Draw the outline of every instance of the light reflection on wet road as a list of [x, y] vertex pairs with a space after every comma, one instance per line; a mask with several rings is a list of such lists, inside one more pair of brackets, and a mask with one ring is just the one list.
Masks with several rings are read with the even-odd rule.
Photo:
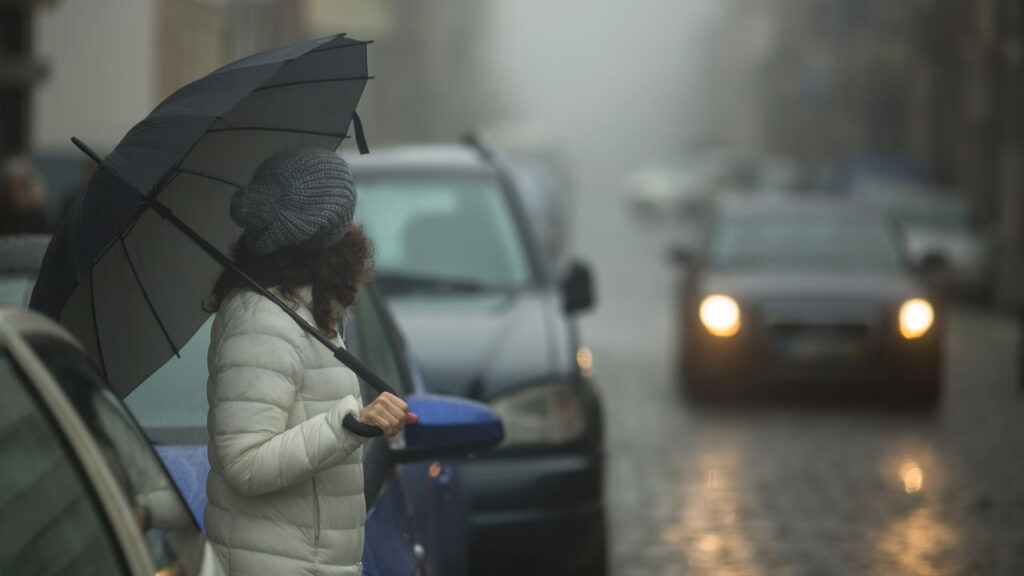
[[[1012, 327], [966, 311], [956, 316], [951, 380], [944, 406], [933, 414], [908, 411], [804, 406], [693, 408], [679, 398], [667, 376], [667, 360], [631, 358], [612, 349], [595, 351], [596, 371], [603, 384], [609, 418], [609, 498], [615, 574], [813, 575], [856, 574], [955, 575], [966, 574], [1024, 574], [1024, 397], [1015, 391], [1010, 372], [1000, 372], [1014, 335]], [[973, 374], [973, 364], [989, 366], [983, 373]]]

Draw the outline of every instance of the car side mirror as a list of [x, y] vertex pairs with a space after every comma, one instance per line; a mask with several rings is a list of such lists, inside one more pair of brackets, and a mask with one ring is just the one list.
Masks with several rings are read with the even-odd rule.
[[464, 456], [497, 446], [504, 438], [504, 427], [500, 418], [490, 407], [478, 402], [454, 397], [426, 394], [414, 394], [405, 398], [411, 412], [419, 415], [417, 423], [406, 425], [404, 433], [404, 445], [391, 447], [391, 456], [401, 462]]
[[667, 256], [669, 261], [678, 265], [688, 265], [693, 261], [694, 257], [693, 253], [688, 247], [680, 245], [673, 245], [667, 251]]
[[571, 314], [592, 308], [595, 301], [592, 273], [588, 265], [579, 261], [573, 261], [562, 283], [562, 289], [564, 300], [564, 312]]

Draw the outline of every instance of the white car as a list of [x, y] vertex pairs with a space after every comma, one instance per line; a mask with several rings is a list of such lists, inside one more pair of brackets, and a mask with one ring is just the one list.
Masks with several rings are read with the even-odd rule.
[[879, 207], [888, 213], [901, 230], [907, 257], [929, 283], [952, 294], [985, 298], [991, 285], [993, 241], [989, 233], [980, 225], [963, 200], [949, 193], [943, 194], [939, 190], [886, 187], [876, 185], [873, 189], [855, 192], [857, 198]]
[[188, 510], [143, 434], [84, 354], [79, 344], [63, 329], [41, 315], [21, 309], [0, 307], [0, 383], [3, 400], [0, 404], [0, 574], [194, 575], [206, 576], [220, 573], [213, 554]]

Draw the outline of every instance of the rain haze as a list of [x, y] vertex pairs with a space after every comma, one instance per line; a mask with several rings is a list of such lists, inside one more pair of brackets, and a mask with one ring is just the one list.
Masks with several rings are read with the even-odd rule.
[[[79, 354], [125, 403], [165, 466], [200, 532], [207, 498], [208, 385], [207, 351], [218, 338], [209, 307], [180, 293], [212, 294], [214, 263], [176, 234], [148, 249], [129, 237], [121, 276], [99, 282], [107, 251], [64, 272], [76, 291], [50, 312], [31, 296], [54, 291], [42, 252], [92, 250], [85, 200], [120, 194], [125, 172], [159, 165], [209, 181], [144, 174], [157, 193], [218, 249], [233, 255], [243, 225], [228, 216], [229, 193], [245, 188], [267, 154], [300, 144], [335, 150], [350, 163], [359, 198], [354, 220], [375, 245], [376, 277], [339, 321], [347, 349], [425, 413], [403, 442], [369, 441], [363, 455], [367, 511], [363, 573], [441, 576], [497, 574], [792, 576], [805, 575], [1012, 576], [1024, 573], [1024, 192], [1024, 9], [1018, 0], [642, 0], [627, 2], [562, 0], [59, 0], [0, 3], [0, 304], [49, 312], [85, 347]], [[121, 138], [177, 90], [251, 54], [312, 41], [287, 55], [261, 84], [231, 97], [240, 104], [213, 111], [201, 139], [239, 127], [253, 136], [199, 160], [205, 146], [154, 138], [127, 151]], [[288, 68], [321, 75], [285, 83], [296, 90], [258, 118], [259, 99]], [[429, 408], [454, 398], [476, 419], [450, 434]], [[158, 209], [150, 202], [123, 211], [121, 233], [143, 235]], [[29, 469], [33, 455], [0, 437], [1, 469]], [[151, 550], [153, 566], [206, 575], [183, 556]], [[172, 285], [144, 287], [194, 252], [200, 255]], [[0, 542], [0, 573], [17, 573], [25, 554]], [[2, 360], [21, 324], [0, 313]], [[0, 536], [21, 513], [8, 507], [0, 472]], [[316, 533], [342, 518], [317, 500]], [[109, 328], [120, 314], [147, 327], [136, 334]], [[99, 167], [69, 140], [74, 135], [108, 160]], [[177, 320], [156, 324], [164, 297]], [[376, 397], [375, 386], [361, 373], [364, 404]], [[0, 363], [6, 387], [23, 374]], [[153, 339], [161, 350], [131, 350]]]

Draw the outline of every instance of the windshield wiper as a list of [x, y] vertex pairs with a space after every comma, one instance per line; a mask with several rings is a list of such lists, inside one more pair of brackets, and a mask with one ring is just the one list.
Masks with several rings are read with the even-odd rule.
[[376, 278], [377, 285], [385, 292], [397, 292], [420, 291], [443, 292], [474, 293], [496, 290], [500, 287], [490, 286], [480, 282], [472, 280], [415, 273], [388, 271], [378, 271]]

